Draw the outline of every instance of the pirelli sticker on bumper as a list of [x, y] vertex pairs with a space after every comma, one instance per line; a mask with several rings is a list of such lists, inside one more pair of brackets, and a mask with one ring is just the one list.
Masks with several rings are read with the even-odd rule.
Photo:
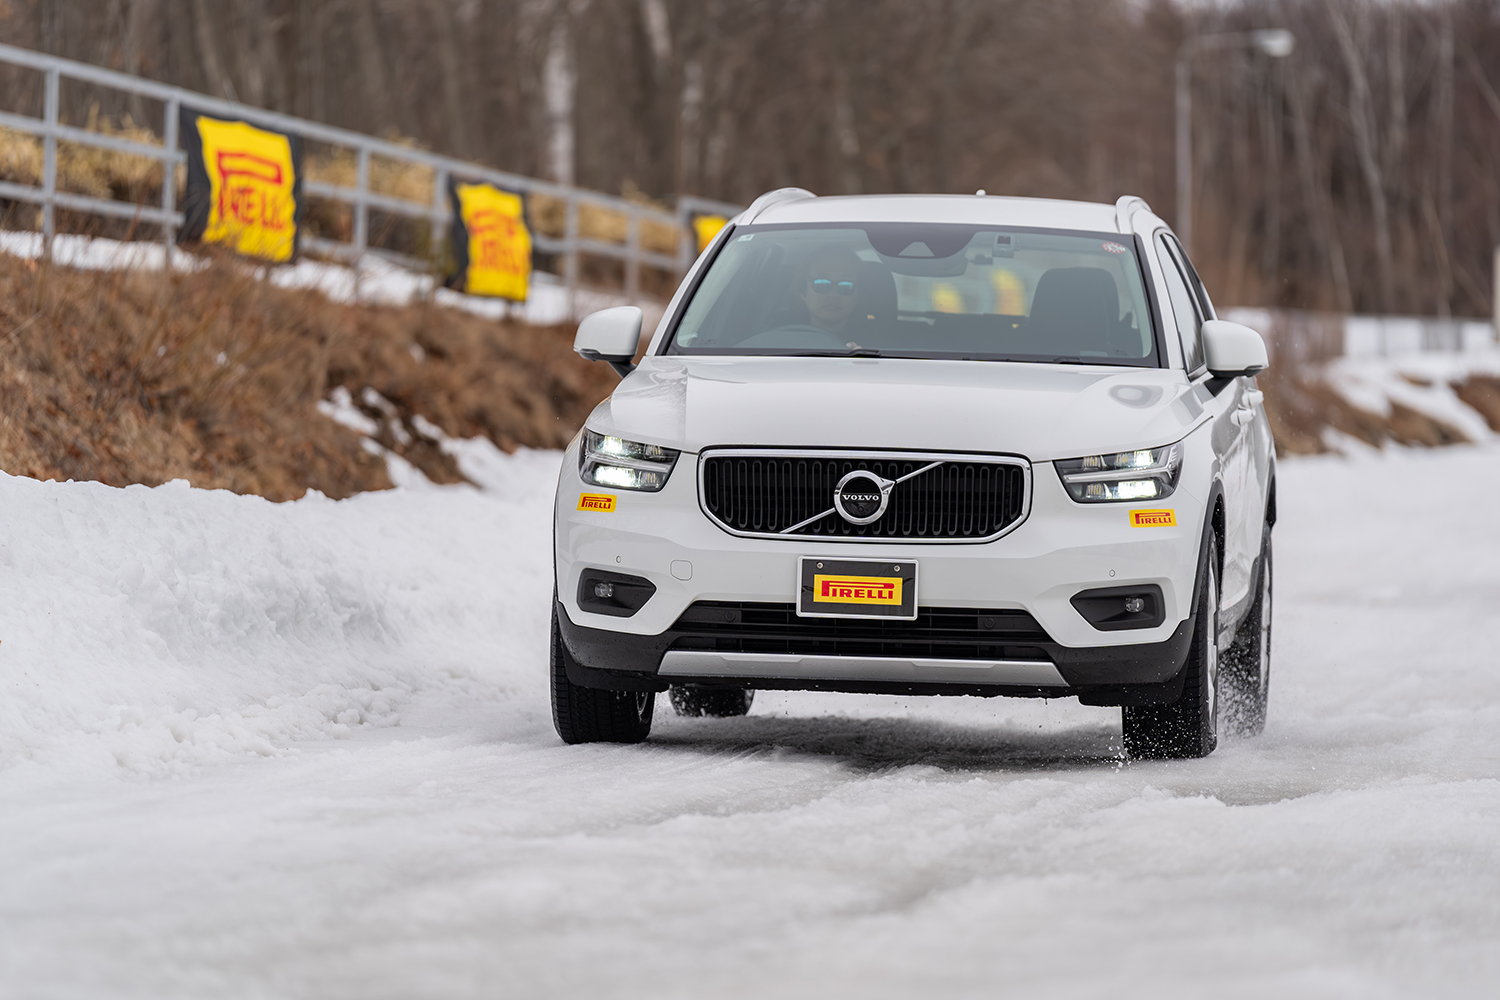
[[805, 617], [841, 617], [914, 619], [916, 615], [916, 564], [912, 562], [884, 562], [824, 559], [805, 557], [799, 560], [799, 595], [797, 613]]
[[614, 512], [616, 508], [616, 495], [584, 493], [579, 496], [577, 511]]
[[1176, 527], [1175, 510], [1132, 510], [1130, 514], [1132, 527]]

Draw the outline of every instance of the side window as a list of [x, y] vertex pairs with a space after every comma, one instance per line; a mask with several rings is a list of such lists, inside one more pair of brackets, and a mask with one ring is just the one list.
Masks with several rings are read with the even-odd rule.
[[1187, 276], [1191, 286], [1201, 306], [1201, 315], [1206, 319], [1217, 319], [1218, 317], [1199, 275], [1179, 242], [1173, 237], [1166, 237], [1168, 245]]
[[1196, 297], [1190, 290], [1189, 281], [1165, 237], [1161, 235], [1158, 239], [1157, 252], [1182, 345], [1186, 370], [1190, 373], [1199, 369], [1205, 361], [1200, 330], [1202, 320], [1201, 307]]

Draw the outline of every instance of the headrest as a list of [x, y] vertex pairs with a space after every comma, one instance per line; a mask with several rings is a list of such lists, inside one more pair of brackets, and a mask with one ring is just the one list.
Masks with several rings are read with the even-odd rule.
[[1028, 326], [1033, 329], [1065, 336], [1069, 341], [1099, 338], [1118, 324], [1120, 316], [1118, 288], [1110, 273], [1100, 268], [1089, 267], [1051, 268], [1040, 277], [1033, 298]]
[[883, 320], [894, 319], [897, 312], [897, 293], [893, 277], [888, 268], [877, 262], [861, 261], [857, 282], [855, 319], [863, 320], [867, 315]]

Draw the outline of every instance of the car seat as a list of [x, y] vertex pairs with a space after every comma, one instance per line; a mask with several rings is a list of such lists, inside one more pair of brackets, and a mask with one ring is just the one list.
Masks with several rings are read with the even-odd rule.
[[1024, 328], [1026, 353], [1059, 356], [1075, 356], [1084, 351], [1109, 354], [1113, 352], [1116, 331], [1120, 324], [1120, 305], [1116, 282], [1107, 270], [1091, 267], [1052, 268], [1043, 273], [1036, 286], [1028, 320]]
[[865, 347], [884, 349], [897, 348], [901, 333], [897, 328], [898, 298], [893, 276], [888, 268], [879, 262], [861, 261], [856, 280], [855, 305], [847, 326], [851, 340]]

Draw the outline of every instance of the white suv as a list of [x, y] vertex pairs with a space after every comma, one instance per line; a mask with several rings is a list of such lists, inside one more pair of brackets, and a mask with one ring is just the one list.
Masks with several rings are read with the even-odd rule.
[[1167, 226], [1137, 197], [1106, 204], [974, 196], [816, 197], [796, 188], [765, 194], [720, 233], [682, 282], [637, 367], [641, 311], [626, 307], [593, 314], [579, 328], [575, 349], [625, 376], [566, 451], [556, 495], [552, 691], [555, 727], [565, 742], [640, 741], [649, 734], [656, 693], [668, 690], [679, 713], [743, 715], [755, 689], [1060, 697], [1123, 708], [1124, 747], [1134, 756], [1198, 757], [1214, 749], [1220, 731], [1258, 732], [1264, 724], [1268, 680], [1276, 456], [1254, 376], [1268, 364], [1264, 343], [1252, 329], [1218, 320], [1199, 278]]

